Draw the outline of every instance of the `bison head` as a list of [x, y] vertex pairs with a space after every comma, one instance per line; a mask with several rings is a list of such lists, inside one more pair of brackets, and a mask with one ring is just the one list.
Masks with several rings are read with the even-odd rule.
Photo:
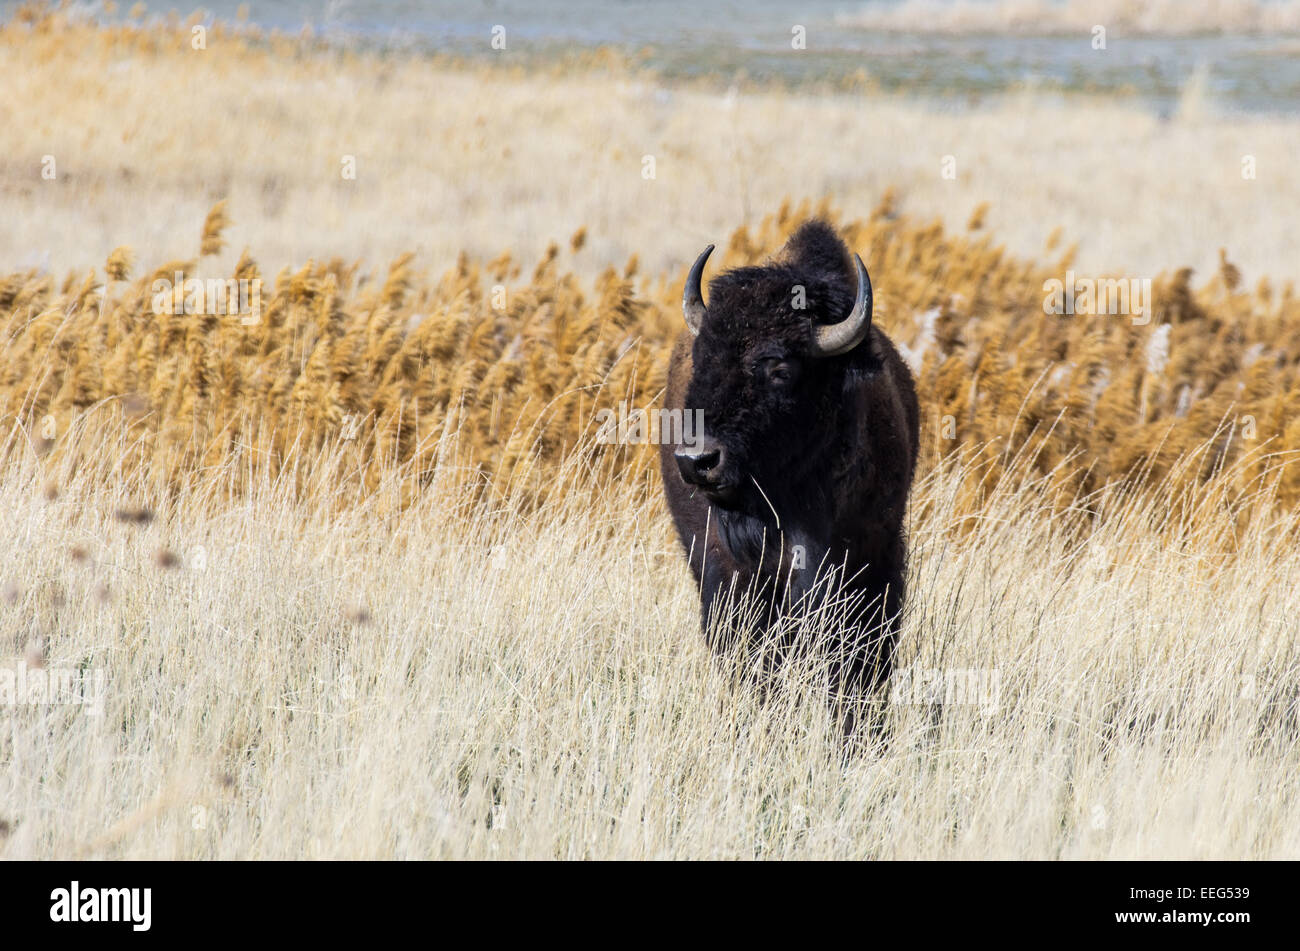
[[731, 270], [711, 280], [707, 307], [701, 296], [701, 276], [712, 247], [706, 248], [689, 272], [683, 297], [684, 318], [693, 335], [692, 374], [685, 395], [685, 409], [703, 411], [704, 433], [674, 454], [682, 479], [702, 491], [718, 508], [759, 516], [774, 509], [783, 511], [812, 485], [828, 485], [830, 473], [816, 471], [836, 465], [836, 444], [846, 426], [844, 391], [850, 375], [876, 369], [870, 344], [872, 293], [866, 269], [825, 222], [813, 221], [800, 227], [773, 264]]

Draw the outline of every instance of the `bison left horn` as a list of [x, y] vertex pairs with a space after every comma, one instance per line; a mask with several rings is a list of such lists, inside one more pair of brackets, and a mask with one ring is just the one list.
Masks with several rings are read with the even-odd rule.
[[859, 255], [854, 254], [857, 282], [856, 299], [851, 313], [839, 323], [816, 327], [813, 349], [818, 357], [829, 357], [849, 352], [865, 339], [870, 330], [872, 314], [872, 289], [867, 271]]
[[683, 292], [682, 307], [686, 324], [694, 336], [698, 336], [702, 323], [707, 311], [701, 295], [701, 279], [706, 262], [714, 248], [711, 243], [698, 257], [689, 272]]

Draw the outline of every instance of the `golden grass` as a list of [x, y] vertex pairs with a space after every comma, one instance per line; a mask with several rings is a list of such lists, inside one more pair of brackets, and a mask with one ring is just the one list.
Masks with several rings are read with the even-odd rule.
[[[129, 441], [123, 476], [173, 488], [196, 473], [225, 466], [236, 492], [246, 458], [266, 459], [273, 471], [296, 470], [322, 446], [343, 441], [346, 477], [369, 489], [396, 467], [428, 477], [445, 458], [448, 435], [487, 485], [528, 492], [549, 482], [551, 469], [579, 449], [601, 472], [643, 478], [653, 470], [653, 446], [602, 447], [591, 439], [598, 410], [652, 407], [662, 395], [668, 348], [680, 327], [681, 274], [635, 279], [633, 261], [620, 273], [610, 268], [589, 285], [569, 270], [554, 244], [523, 280], [522, 266], [507, 254], [484, 264], [462, 255], [456, 267], [434, 280], [415, 273], [410, 254], [396, 259], [383, 278], [358, 277], [358, 267], [335, 260], [276, 275], [251, 313], [239, 314], [232, 292], [224, 313], [173, 313], [211, 273], [199, 260], [166, 263], [129, 281], [70, 274], [58, 289], [49, 277], [19, 272], [0, 280], [0, 418], [21, 427], [55, 479], [82, 463], [87, 428], [121, 429]], [[1238, 491], [1294, 506], [1300, 492], [1300, 302], [1263, 282], [1247, 290], [1225, 257], [1218, 276], [1194, 289], [1187, 269], [1154, 280], [1150, 313], [1134, 316], [1056, 316], [1043, 313], [1044, 280], [1068, 269], [1070, 252], [1051, 265], [1018, 261], [978, 234], [953, 236], [894, 214], [888, 196], [869, 219], [841, 225], [852, 246], [865, 249], [876, 292], [876, 320], [900, 343], [917, 374], [924, 415], [923, 466], [972, 448], [967, 506], [978, 511], [982, 493], [1022, 457], [1037, 474], [1049, 474], [1067, 504], [1115, 480], [1187, 487], [1230, 467]], [[833, 209], [786, 206], [755, 229], [734, 232], [718, 266], [749, 264], [776, 250], [799, 220]], [[220, 245], [225, 212], [219, 203], [204, 222], [202, 244], [210, 254]], [[260, 282], [258, 266], [245, 251], [232, 279]], [[122, 278], [131, 252], [118, 247], [105, 268]], [[570, 244], [581, 254], [582, 232]]]

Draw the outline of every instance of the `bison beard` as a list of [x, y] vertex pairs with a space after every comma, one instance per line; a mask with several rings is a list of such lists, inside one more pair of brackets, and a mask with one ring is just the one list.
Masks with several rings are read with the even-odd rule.
[[[865, 269], [827, 223], [805, 223], [767, 266], [738, 268], [712, 279], [706, 306], [699, 287], [709, 247], [688, 274], [682, 306], [687, 325], [672, 353], [666, 399], [668, 409], [702, 410], [705, 433], [691, 444], [661, 444], [660, 459], [667, 503], [701, 591], [702, 625], [712, 647], [722, 654], [733, 648], [744, 630], [767, 645], [767, 669], [801, 646], [824, 649], [834, 687], [840, 696], [862, 697], [878, 689], [890, 676], [904, 598], [906, 556], [902, 522], [915, 466], [918, 437], [918, 406], [912, 375], [885, 334], [871, 324], [871, 288]], [[816, 645], [796, 644], [794, 621], [825, 608], [834, 621], [827, 639]]]

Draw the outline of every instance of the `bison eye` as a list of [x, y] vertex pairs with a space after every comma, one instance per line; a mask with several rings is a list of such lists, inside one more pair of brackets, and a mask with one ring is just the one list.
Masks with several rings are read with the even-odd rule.
[[759, 360], [755, 366], [756, 375], [760, 375], [765, 381], [771, 384], [781, 386], [791, 383], [797, 375], [797, 368], [793, 362], [781, 358], [772, 357]]

